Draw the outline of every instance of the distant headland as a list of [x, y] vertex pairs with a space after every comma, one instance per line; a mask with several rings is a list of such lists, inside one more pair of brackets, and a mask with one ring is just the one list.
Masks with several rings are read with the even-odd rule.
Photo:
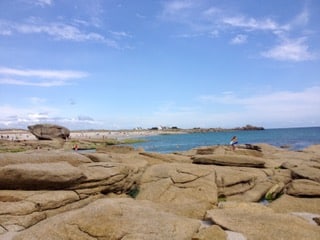
[[186, 129], [182, 129], [178, 127], [164, 127], [162, 126], [158, 127], [154, 127], [148, 130], [172, 130], [186, 132], [190, 133], [207, 132], [218, 132], [235, 131], [239, 131], [258, 130], [265, 130], [265, 128], [263, 127], [259, 127], [248, 124], [242, 127], [228, 128], [223, 128], [219, 127], [215, 128], [199, 128], [201, 127], [196, 128]]

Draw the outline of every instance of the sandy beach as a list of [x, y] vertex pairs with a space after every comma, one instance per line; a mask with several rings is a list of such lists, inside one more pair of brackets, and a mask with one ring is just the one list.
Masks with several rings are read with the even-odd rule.
[[[131, 138], [135, 138], [163, 134], [176, 134], [180, 132], [169, 130], [80, 130], [78, 131], [70, 131], [70, 139], [114, 139], [119, 140]], [[0, 130], [0, 135], [1, 139], [5, 140], [16, 141], [36, 140], [35, 136], [27, 130]]]

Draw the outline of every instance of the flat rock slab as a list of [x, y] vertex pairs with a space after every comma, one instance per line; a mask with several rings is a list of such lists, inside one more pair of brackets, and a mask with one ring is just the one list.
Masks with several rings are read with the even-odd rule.
[[142, 176], [141, 181], [141, 188], [138, 197], [158, 202], [181, 203], [182, 199], [184, 201], [191, 202], [196, 199], [209, 201], [213, 204], [215, 204], [217, 200], [217, 187], [215, 181], [215, 172], [213, 168], [208, 168], [204, 166], [200, 166], [191, 164], [161, 164], [150, 166]]
[[308, 198], [296, 197], [285, 194], [281, 196], [281, 197], [270, 203], [269, 207], [271, 208], [275, 211], [280, 213], [301, 212], [306, 212], [316, 214], [320, 214], [320, 198]]
[[26, 228], [33, 225], [49, 216], [48, 215], [45, 210], [50, 210], [54, 211], [60, 209], [69, 204], [76, 202], [80, 200], [78, 195], [73, 191], [24, 191], [0, 190], [0, 225], [4, 227], [8, 230], [18, 226]]
[[227, 156], [229, 155], [217, 155], [211, 154], [213, 155], [197, 155], [192, 157], [193, 163], [200, 164], [211, 164], [225, 166], [231, 166], [246, 167], [250, 167], [263, 168], [266, 162], [259, 158], [253, 157], [243, 156], [233, 155]]
[[302, 240], [300, 239], [319, 240], [320, 232], [320, 228], [297, 216], [289, 214], [282, 214], [273, 212], [273, 210], [269, 208], [256, 203], [234, 203], [231, 202], [222, 204], [221, 208], [208, 211], [206, 217], [210, 219], [223, 228], [229, 230], [242, 233], [247, 239], [257, 239], [262, 240], [279, 239]]
[[320, 168], [311, 167], [306, 165], [302, 165], [295, 167], [291, 168], [292, 174], [294, 178], [303, 178], [312, 180], [320, 183]]
[[69, 164], [65, 162], [57, 162], [55, 163], [31, 163], [17, 164], [7, 165], [0, 168], [0, 189], [17, 189], [30, 190], [53, 189], [63, 189], [71, 186], [85, 177], [83, 174], [78, 168], [74, 167]]
[[213, 226], [202, 228], [197, 234], [193, 236], [192, 240], [207, 240], [211, 239], [218, 240], [227, 240], [227, 233], [218, 226], [217, 225], [213, 225]]
[[297, 196], [319, 197], [320, 197], [320, 183], [313, 181], [305, 179], [296, 179], [292, 181], [292, 182], [288, 184], [286, 191], [287, 194]]
[[137, 199], [142, 200], [148, 200], [165, 205], [175, 213], [190, 217], [199, 218], [203, 217], [207, 209], [210, 209], [217, 201], [217, 195], [218, 191], [215, 181], [216, 178], [215, 169], [205, 166], [191, 164], [176, 163], [178, 164], [170, 163], [166, 163], [164, 164], [159, 164], [149, 167], [142, 176], [140, 181], [141, 181], [139, 194], [137, 195]]
[[90, 189], [99, 188], [95, 191], [104, 193], [115, 192], [127, 192], [133, 185], [137, 181], [140, 175], [140, 171], [135, 171], [134, 167], [129, 165], [119, 163], [97, 162], [96, 163], [82, 164], [79, 168], [82, 172], [86, 178], [80, 183], [71, 188], [77, 190], [86, 189]]
[[58, 150], [37, 150], [30, 152], [8, 153], [0, 153], [0, 167], [12, 164], [35, 163], [45, 163], [62, 162], [66, 162], [74, 166], [78, 166], [84, 163], [91, 163], [92, 161], [88, 158], [82, 155], [75, 152], [66, 152]]
[[34, 240], [50, 239], [68, 240], [91, 239], [107, 239], [111, 240], [126, 239], [130, 239], [179, 240], [190, 240], [200, 227], [201, 221], [175, 215], [162, 211], [149, 201], [139, 201], [126, 198], [120, 199], [101, 199], [94, 202], [83, 208], [71, 212], [63, 213], [45, 220], [34, 226], [26, 230], [19, 233], [12, 240], [26, 240], [30, 239]]

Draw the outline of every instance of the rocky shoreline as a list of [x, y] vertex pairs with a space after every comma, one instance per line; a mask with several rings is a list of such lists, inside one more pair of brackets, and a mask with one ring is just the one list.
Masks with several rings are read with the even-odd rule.
[[[67, 141], [39, 141], [34, 139], [14, 141], [1, 140], [1, 145], [5, 141], [7, 152], [0, 153], [0, 240], [41, 239], [156, 239], [191, 239], [195, 240], [218, 239], [232, 240], [241, 239], [300, 239], [320, 239], [320, 145], [313, 145], [301, 151], [292, 151], [263, 144], [252, 146], [241, 145], [233, 152], [229, 146], [209, 146], [193, 149], [189, 151], [166, 154], [155, 153], [129, 147], [105, 144], [106, 139], [99, 134], [94, 138], [86, 136], [74, 137]], [[70, 150], [74, 140], [80, 142], [85, 146], [96, 145], [96, 152], [83, 153]], [[19, 143], [19, 151], [13, 151]]]

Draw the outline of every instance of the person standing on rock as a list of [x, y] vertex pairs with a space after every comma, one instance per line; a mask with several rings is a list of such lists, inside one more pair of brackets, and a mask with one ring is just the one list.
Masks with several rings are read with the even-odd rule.
[[230, 142], [230, 145], [233, 151], [235, 150], [236, 146], [234, 145], [238, 144], [238, 141], [237, 136], [233, 136]]

